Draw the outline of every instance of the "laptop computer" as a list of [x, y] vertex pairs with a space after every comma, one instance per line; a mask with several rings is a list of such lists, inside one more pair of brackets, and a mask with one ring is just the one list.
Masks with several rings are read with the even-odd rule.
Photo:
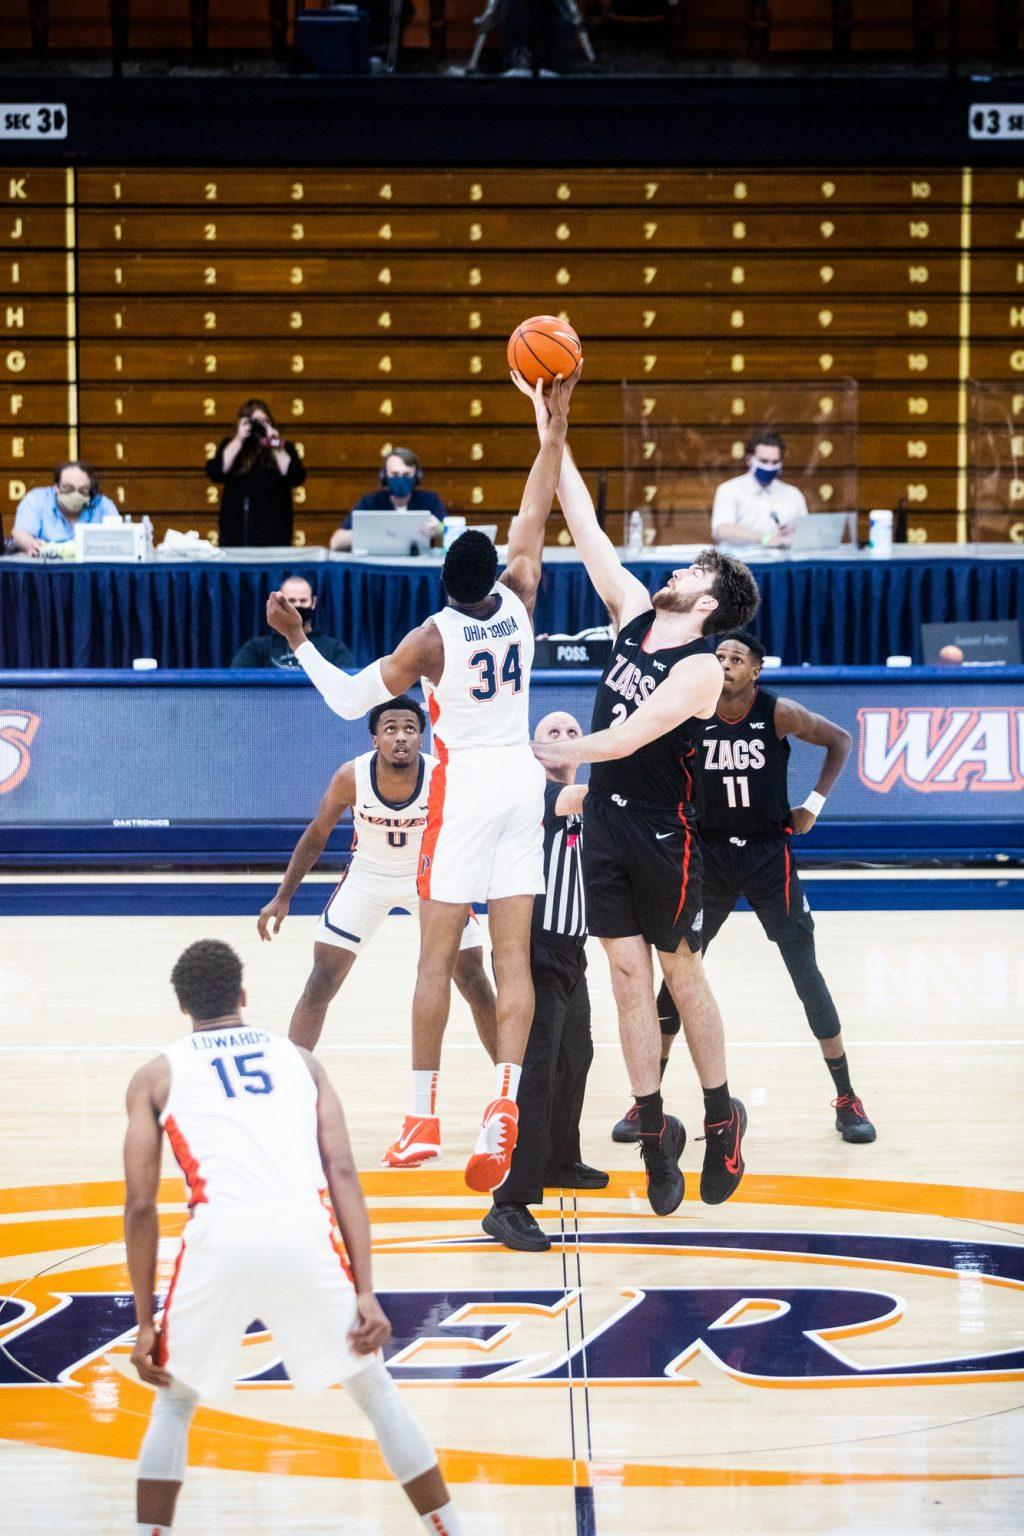
[[852, 513], [814, 513], [797, 519], [794, 525], [794, 536], [790, 551], [795, 554], [831, 550], [840, 546], [850, 525]]
[[352, 515], [352, 554], [357, 555], [381, 555], [399, 557], [422, 554], [430, 548], [430, 535], [421, 531], [430, 514], [420, 511], [387, 511], [383, 512], [355, 510]]

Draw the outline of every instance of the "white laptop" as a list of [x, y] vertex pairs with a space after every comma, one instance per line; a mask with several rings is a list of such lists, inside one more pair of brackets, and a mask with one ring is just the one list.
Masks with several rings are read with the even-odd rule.
[[854, 514], [844, 513], [814, 513], [797, 519], [794, 525], [794, 535], [791, 550], [794, 554], [829, 550], [840, 547]]
[[357, 555], [381, 555], [395, 557], [405, 557], [422, 554], [430, 548], [431, 537], [421, 531], [429, 519], [429, 514], [422, 511], [371, 511], [355, 510], [352, 515], [352, 554]]

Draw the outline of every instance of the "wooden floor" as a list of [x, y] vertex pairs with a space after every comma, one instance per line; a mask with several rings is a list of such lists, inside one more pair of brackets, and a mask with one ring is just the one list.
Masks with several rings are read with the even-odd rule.
[[[405, 1110], [408, 1019], [416, 940], [412, 919], [394, 918], [355, 969], [330, 1018], [323, 1055], [345, 1104], [375, 1221], [376, 1282], [406, 1341], [395, 1371], [441, 1454], [466, 1530], [476, 1536], [629, 1536], [656, 1531], [980, 1533], [997, 1536], [1021, 1529], [1024, 1455], [1024, 1141], [1021, 1113], [1024, 977], [1019, 913], [897, 911], [820, 914], [819, 948], [844, 1024], [854, 1081], [880, 1131], [874, 1146], [845, 1146], [832, 1128], [831, 1087], [779, 959], [750, 916], [734, 915], [713, 948], [708, 967], [728, 1024], [731, 1085], [749, 1106], [748, 1173], [736, 1200], [712, 1210], [696, 1199], [701, 1145], [690, 1139], [687, 1201], [664, 1222], [648, 1210], [634, 1149], [612, 1145], [608, 1131], [627, 1103], [603, 956], [591, 955], [596, 1053], [584, 1123], [584, 1154], [614, 1172], [609, 1192], [578, 1198], [552, 1192], [540, 1218], [558, 1241], [549, 1254], [513, 1255], [482, 1237], [484, 1205], [460, 1180], [491, 1077], [460, 1003], [453, 1017], [440, 1093], [446, 1154], [433, 1171], [387, 1173], [378, 1163]], [[0, 1331], [0, 1466], [5, 1530], [101, 1536], [132, 1529], [133, 1466], [150, 1396], [130, 1375], [122, 1314], [127, 1287], [118, 1203], [123, 1089], [134, 1067], [183, 1030], [166, 977], [185, 944], [211, 933], [237, 944], [246, 960], [251, 1023], [284, 1030], [308, 965], [314, 920], [292, 917], [273, 946], [261, 946], [248, 919], [7, 918], [0, 950], [0, 1295], [13, 1298]], [[341, 1391], [306, 1400], [274, 1380], [241, 1386], [196, 1417], [177, 1536], [240, 1532], [255, 1536], [384, 1536], [419, 1529]], [[693, 1072], [681, 1052], [666, 1076], [666, 1098], [697, 1137], [701, 1110]], [[183, 1218], [178, 1180], [167, 1178], [161, 1272], [165, 1283]], [[275, 1358], [271, 1339], [253, 1334], [240, 1355], [239, 1376], [259, 1375]]]

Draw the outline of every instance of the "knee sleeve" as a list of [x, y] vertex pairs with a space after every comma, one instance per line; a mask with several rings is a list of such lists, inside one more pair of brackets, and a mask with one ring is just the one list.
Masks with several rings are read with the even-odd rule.
[[183, 1481], [187, 1460], [187, 1447], [190, 1422], [198, 1402], [198, 1395], [180, 1384], [174, 1384], [169, 1388], [158, 1389], [151, 1417], [141, 1448], [138, 1466], [139, 1480], [165, 1481], [179, 1483]]
[[663, 980], [657, 999], [657, 1010], [660, 1030], [663, 1035], [672, 1036], [678, 1034], [681, 1024], [679, 1012], [669, 990], [667, 982]]
[[422, 1428], [402, 1399], [395, 1382], [381, 1361], [377, 1360], [346, 1381], [345, 1385], [350, 1395], [371, 1423], [386, 1463], [396, 1480], [404, 1486], [432, 1469], [437, 1463], [437, 1457]]
[[798, 939], [779, 945], [780, 952], [805, 1011], [808, 1023], [817, 1040], [830, 1040], [840, 1033], [841, 1025], [831, 994], [817, 964], [813, 934], [807, 933]]

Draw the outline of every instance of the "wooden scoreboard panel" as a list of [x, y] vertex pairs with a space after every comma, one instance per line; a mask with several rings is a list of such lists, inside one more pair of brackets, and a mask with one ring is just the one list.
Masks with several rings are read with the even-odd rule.
[[265, 396], [310, 469], [296, 496], [297, 542], [321, 544], [357, 497], [374, 486], [381, 450], [405, 442], [423, 455], [430, 483], [454, 509], [500, 521], [515, 508], [535, 445], [527, 406], [507, 383], [503, 345], [515, 322], [538, 309], [566, 314], [584, 337], [587, 379], [574, 408], [573, 443], [588, 478], [604, 473], [612, 513], [642, 504], [668, 528], [680, 512], [699, 535], [717, 482], [742, 470], [744, 437], [769, 418], [789, 440], [788, 472], [815, 507], [908, 505], [911, 539], [962, 539], [981, 486], [987, 535], [1024, 537], [1024, 482], [1011, 471], [993, 481], [992, 440], [1005, 413], [973, 409], [973, 382], [1021, 404], [1024, 380], [1024, 177], [1012, 171], [584, 171], [62, 170], [3, 171], [0, 181], [0, 465], [8, 507], [74, 453], [94, 461], [117, 504], [158, 524], [215, 531], [218, 494], [202, 467], [247, 395]]

